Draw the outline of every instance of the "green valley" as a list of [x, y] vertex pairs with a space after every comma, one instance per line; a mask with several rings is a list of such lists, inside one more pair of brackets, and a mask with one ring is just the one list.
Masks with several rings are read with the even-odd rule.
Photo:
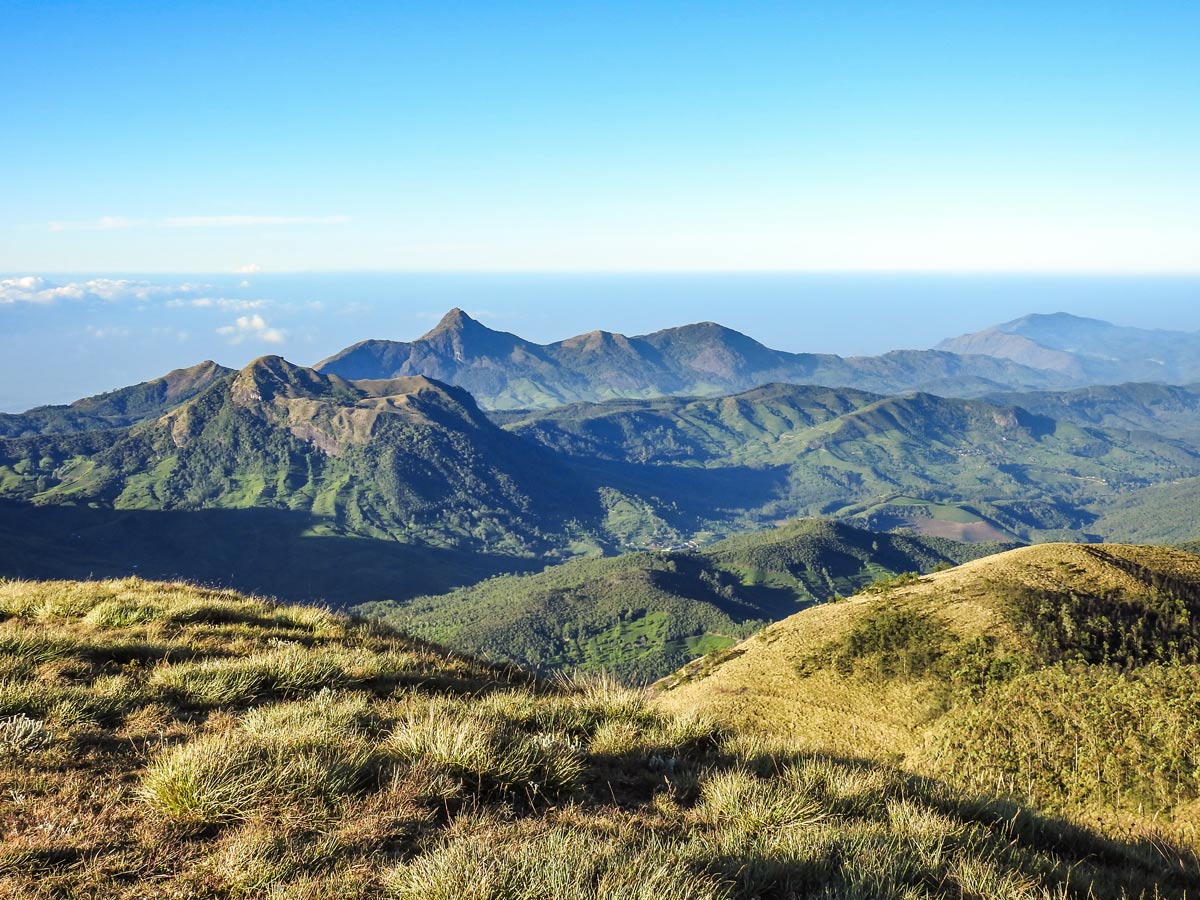
[[474, 654], [543, 671], [574, 669], [611, 672], [626, 681], [643, 682], [660, 678], [697, 656], [718, 650], [805, 606], [855, 592], [881, 578], [951, 566], [1004, 548], [997, 544], [971, 544], [899, 534], [878, 534], [823, 520], [807, 520], [759, 533], [726, 539], [699, 552], [640, 552], [607, 559], [571, 561], [536, 574], [493, 578], [441, 596], [420, 597], [403, 604], [377, 602], [356, 607], [358, 613], [390, 622], [408, 632]]

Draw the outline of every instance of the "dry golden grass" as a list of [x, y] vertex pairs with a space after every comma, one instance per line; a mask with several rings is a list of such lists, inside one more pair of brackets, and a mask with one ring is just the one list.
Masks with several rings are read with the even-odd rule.
[[1163, 844], [1118, 842], [879, 765], [798, 752], [760, 735], [727, 734], [704, 716], [666, 714], [644, 693], [601, 678], [539, 683], [523, 673], [487, 666], [326, 611], [287, 607], [226, 592], [129, 580], [116, 582], [0, 583], [0, 738], [0, 881], [0, 898], [190, 898], [472, 898], [498, 900], [803, 897], [852, 900], [889, 896], [932, 898], [1183, 897], [1200, 875], [1196, 860]]
[[[1003, 601], [1014, 589], [1134, 597], [1156, 595], [1151, 579], [1160, 577], [1200, 586], [1200, 557], [1167, 548], [1097, 545], [1048, 544], [1019, 549], [985, 558], [882, 591], [868, 591], [848, 600], [809, 609], [771, 626], [728, 651], [696, 661], [656, 686], [658, 706], [669, 711], [701, 711], [747, 732], [777, 736], [793, 749], [889, 761], [917, 772], [952, 778], [970, 786], [1037, 802], [1129, 834], [1151, 827], [1198, 846], [1194, 777], [1176, 778], [1153, 798], [1120, 796], [1120, 788], [1079, 790], [1077, 780], [1064, 774], [1059, 790], [1048, 790], [1042, 772], [1038, 789], [1030, 787], [1035, 776], [1019, 777], [1021, 766], [1049, 766], [1055, 762], [1034, 749], [1003, 773], [982, 763], [989, 750], [976, 739], [984, 732], [1002, 748], [1025, 739], [1044, 747], [1048, 739], [1029, 724], [1019, 725], [1021, 701], [1043, 692], [1078, 693], [1073, 702], [1084, 710], [1079, 716], [1066, 715], [1072, 701], [1028, 713], [1047, 729], [1078, 728], [1082, 747], [1103, 702], [1110, 715], [1145, 716], [1135, 727], [1132, 721], [1096, 725], [1095, 739], [1113, 754], [1113, 730], [1138, 727], [1159, 734], [1178, 716], [1193, 724], [1200, 711], [1200, 694], [1187, 668], [1166, 674], [1154, 685], [1117, 673], [1102, 685], [1087, 676], [1088, 667], [1077, 666], [1047, 687], [1059, 675], [1034, 673], [1011, 683], [1007, 701], [996, 691], [964, 699], [949, 693], [945, 678], [932, 673], [910, 677], [874, 678], [803, 664], [883, 611], [911, 610], [927, 616], [959, 647], [975, 638], [987, 638], [990, 656], [1025, 660], [1027, 667], [1037, 669], [1036, 650]], [[1142, 765], [1187, 765], [1191, 724], [1156, 742], [1151, 736], [1127, 754], [1142, 753]], [[1003, 701], [1004, 720], [991, 710]], [[1104, 769], [1115, 779], [1115, 764]]]

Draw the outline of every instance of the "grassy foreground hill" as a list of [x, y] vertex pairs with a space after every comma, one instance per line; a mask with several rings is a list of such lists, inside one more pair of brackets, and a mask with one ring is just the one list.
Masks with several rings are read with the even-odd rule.
[[110, 582], [0, 583], [0, 895], [25, 898], [228, 898], [472, 900], [821, 898], [1053, 898], [1184, 897], [1200, 875], [1193, 857], [1160, 841], [1122, 842], [876, 764], [782, 750], [766, 741], [728, 733], [709, 718], [663, 713], [642, 694], [604, 680], [540, 683], [518, 671], [482, 665], [390, 631], [313, 608], [285, 607], [228, 592], [132, 579]]
[[361, 614], [386, 620], [410, 632], [463, 651], [547, 672], [562, 669], [605, 670], [629, 682], [646, 682], [665, 676], [693, 658], [727, 646], [813, 602], [853, 593], [879, 578], [955, 564], [1005, 549], [999, 544], [965, 544], [938, 538], [873, 533], [828, 520], [802, 520], [778, 528], [724, 540], [698, 552], [636, 552], [614, 558], [576, 560], [533, 574], [493, 578], [446, 594], [418, 598], [403, 604], [380, 602], [356, 607]]
[[693, 663], [661, 684], [663, 708], [700, 710], [811, 752], [864, 755], [972, 789], [1000, 790], [1021, 800], [1117, 827], [1137, 828], [1151, 818], [1182, 839], [1196, 842], [1200, 824], [1200, 608], [1200, 557], [1178, 550], [1155, 547], [1049, 544], [1013, 550], [918, 579], [902, 579], [849, 600], [808, 609], [768, 628], [734, 648]]

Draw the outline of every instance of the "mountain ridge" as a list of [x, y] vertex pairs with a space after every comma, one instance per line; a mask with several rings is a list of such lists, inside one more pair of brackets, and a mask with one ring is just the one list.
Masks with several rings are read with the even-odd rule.
[[964, 356], [939, 350], [895, 351], [873, 357], [840, 357], [832, 354], [792, 353], [771, 349], [746, 335], [714, 322], [695, 323], [632, 336], [597, 330], [543, 345], [489, 328], [457, 308], [447, 313], [433, 329], [410, 343], [375, 339], [359, 342], [314, 364], [316, 369], [353, 380], [415, 374], [425, 374], [466, 388], [488, 409], [542, 408], [572, 402], [675, 395], [719, 395], [779, 381], [865, 389], [887, 394], [925, 388], [973, 394], [1005, 388], [1067, 387], [1070, 382], [1061, 376], [982, 355]]
[[215, 382], [236, 371], [207, 360], [190, 367], [174, 370], [159, 378], [90, 397], [80, 399], [65, 405], [35, 407], [23, 413], [0, 415], [0, 437], [25, 437], [40, 434], [70, 433], [96, 429], [125, 427], [161, 415], [170, 408], [191, 398]]
[[1097, 384], [1115, 384], [1127, 382], [1190, 383], [1200, 380], [1200, 333], [1113, 325], [1106, 321], [1059, 312], [1051, 314], [1031, 314], [969, 334], [943, 340], [934, 349], [981, 354], [1063, 373], [1076, 382], [1075, 387]]

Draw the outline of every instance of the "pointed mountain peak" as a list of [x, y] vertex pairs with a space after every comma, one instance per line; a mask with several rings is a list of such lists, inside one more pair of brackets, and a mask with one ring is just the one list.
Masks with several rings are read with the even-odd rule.
[[487, 328], [460, 308], [456, 307], [446, 313], [429, 335], [451, 331], [459, 332], [474, 328]]

